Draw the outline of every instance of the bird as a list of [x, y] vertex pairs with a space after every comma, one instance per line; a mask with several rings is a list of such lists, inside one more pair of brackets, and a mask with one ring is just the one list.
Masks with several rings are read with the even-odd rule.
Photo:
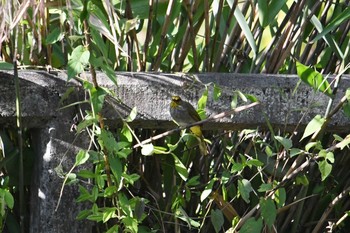
[[[193, 106], [188, 102], [181, 99], [180, 96], [172, 96], [172, 100], [170, 104], [170, 114], [174, 122], [181, 127], [184, 127], [190, 124], [192, 124], [201, 120], [200, 116], [199, 115]], [[201, 125], [197, 125], [190, 127], [190, 131], [196, 136], [200, 139], [199, 147], [201, 151], [205, 156], [207, 153], [206, 145], [204, 139], [201, 127]]]

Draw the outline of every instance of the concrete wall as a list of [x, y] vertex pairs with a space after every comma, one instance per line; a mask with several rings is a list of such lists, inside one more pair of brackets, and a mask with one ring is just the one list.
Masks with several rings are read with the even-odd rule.
[[[138, 115], [132, 126], [136, 127], [158, 129], [170, 129], [175, 127], [170, 118], [168, 110], [170, 100], [172, 95], [178, 95], [196, 105], [198, 99], [205, 89], [206, 84], [209, 89], [209, 98], [207, 108], [208, 115], [216, 114], [229, 109], [234, 90], [239, 90], [244, 93], [255, 95], [262, 103], [258, 106], [240, 113], [231, 118], [225, 118], [215, 122], [210, 122], [204, 125], [204, 129], [230, 129], [234, 130], [246, 128], [266, 127], [265, 115], [273, 126], [281, 129], [293, 130], [298, 123], [302, 128], [317, 114], [324, 114], [329, 98], [303, 84], [298, 85], [299, 80], [296, 76], [272, 75], [219, 74], [213, 73], [192, 76], [180, 74], [136, 73], [117, 73], [118, 87], [114, 86], [104, 74], [98, 73], [98, 80], [100, 85], [112, 89], [124, 104], [111, 101], [104, 106], [103, 114], [110, 128], [117, 127], [119, 120], [116, 110], [121, 111], [125, 117], [135, 105], [138, 110]], [[75, 132], [70, 131], [74, 118], [80, 109], [76, 106], [62, 110], [58, 109], [67, 104], [84, 99], [85, 94], [78, 82], [66, 82], [66, 75], [60, 72], [57, 76], [41, 71], [19, 71], [24, 126], [31, 129], [34, 146], [36, 150], [35, 172], [32, 179], [30, 232], [91, 232], [91, 223], [75, 220], [76, 214], [84, 207], [74, 202], [79, 190], [72, 186], [66, 186], [58, 211], [55, 210], [63, 180], [59, 178], [54, 169], [61, 163], [66, 172], [74, 162], [75, 152], [81, 148], [86, 148], [86, 136], [76, 136]], [[15, 127], [15, 91], [13, 77], [7, 73], [0, 72], [0, 127]], [[333, 132], [350, 132], [350, 121], [340, 112], [335, 117], [327, 129]], [[346, 89], [350, 87], [350, 81], [349, 77], [344, 77], [335, 99], [336, 104], [344, 94]], [[219, 101], [214, 101], [211, 97], [214, 88], [211, 83], [215, 83], [221, 87], [222, 95]], [[70, 86], [76, 88], [69, 98], [60, 106], [60, 98]], [[246, 104], [241, 101], [241, 105]], [[89, 106], [80, 106], [84, 108]]]

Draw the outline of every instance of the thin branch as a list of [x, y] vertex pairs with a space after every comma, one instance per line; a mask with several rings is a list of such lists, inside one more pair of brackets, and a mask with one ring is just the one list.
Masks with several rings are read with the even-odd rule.
[[343, 198], [348, 196], [350, 191], [350, 186], [349, 186], [336, 197], [333, 200], [329, 205], [327, 208], [323, 213], [323, 214], [318, 222], [316, 226], [313, 230], [312, 233], [315, 233], [320, 232], [322, 226], [324, 222], [336, 204], [343, 199]]
[[219, 113], [219, 114], [212, 116], [204, 120], [200, 121], [181, 127], [171, 130], [155, 136], [143, 141], [142, 142], [135, 145], [134, 146], [133, 148], [137, 148], [151, 142], [167, 136], [178, 131], [195, 126], [196, 125], [200, 125], [205, 123], [211, 120], [216, 120], [242, 111], [250, 108], [254, 107], [259, 104], [259, 102], [255, 102], [250, 104], [238, 107], [234, 109]]

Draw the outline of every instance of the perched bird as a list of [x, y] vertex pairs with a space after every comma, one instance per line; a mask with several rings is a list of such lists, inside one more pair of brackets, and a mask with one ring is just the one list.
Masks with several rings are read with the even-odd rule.
[[[170, 114], [175, 123], [182, 127], [186, 126], [193, 123], [200, 121], [201, 119], [199, 115], [193, 106], [188, 102], [184, 101], [178, 96], [172, 96], [172, 100], [170, 104]], [[200, 125], [196, 125], [191, 127], [190, 128], [191, 132], [195, 135], [200, 139], [200, 143], [199, 146], [202, 153], [202, 154], [206, 155], [207, 153], [206, 146]]]

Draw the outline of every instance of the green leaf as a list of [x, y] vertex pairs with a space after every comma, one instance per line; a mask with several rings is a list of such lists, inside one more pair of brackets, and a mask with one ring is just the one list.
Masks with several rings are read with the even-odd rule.
[[313, 149], [312, 148], [320, 150], [323, 149], [321, 144], [320, 141], [316, 141], [318, 142], [310, 142], [305, 146], [305, 150], [308, 152], [311, 150], [309, 149]]
[[272, 189], [272, 184], [271, 183], [265, 184], [267, 183], [262, 183], [264, 184], [261, 184], [258, 190], [260, 192], [264, 192], [268, 191]]
[[323, 158], [327, 160], [331, 163], [334, 163], [334, 156], [333, 152], [328, 152], [325, 150], [321, 150], [318, 154], [318, 156]]
[[141, 150], [141, 154], [147, 156], [153, 155], [154, 151], [154, 147], [153, 144], [150, 143], [150, 144], [143, 145]]
[[91, 179], [95, 178], [95, 173], [89, 170], [80, 170], [77, 175], [83, 178], [90, 179]]
[[185, 181], [187, 180], [188, 176], [189, 175], [187, 170], [186, 168], [176, 155], [173, 154], [173, 155], [175, 166], [176, 171], [177, 171], [181, 178], [182, 179]]
[[350, 88], [347, 88], [346, 93], [345, 91], [345, 96], [349, 102], [350, 100]]
[[259, 101], [257, 97], [253, 95], [249, 94], [245, 94], [245, 97], [252, 102], [258, 102]]
[[295, 156], [303, 153], [304, 151], [298, 148], [291, 148], [290, 150], [290, 154], [289, 155], [291, 158]]
[[102, 109], [104, 102], [105, 97], [107, 93], [103, 88], [99, 87], [95, 88], [96, 87], [92, 88], [90, 94], [91, 92], [91, 100], [94, 111], [96, 114], [100, 112]]
[[302, 184], [300, 185], [308, 186], [309, 184], [309, 182], [308, 178], [304, 175], [300, 175], [296, 177], [296, 184], [298, 185]]
[[325, 118], [321, 117], [320, 115], [316, 115], [308, 124], [305, 129], [304, 133], [300, 141], [309, 136], [313, 134], [319, 130], [321, 130], [320, 129], [324, 123], [325, 122]]
[[124, 140], [130, 143], [131, 143], [133, 138], [132, 135], [132, 134], [129, 128], [126, 124], [125, 122], [121, 131], [122, 139], [123, 140]]
[[319, 34], [314, 38], [312, 42], [314, 42], [318, 40], [335, 29], [336, 28], [341, 24], [347, 21], [350, 17], [350, 9], [349, 7], [345, 7], [345, 10], [336, 16], [331, 22], [327, 23], [327, 25], [320, 34]]
[[280, 188], [276, 190], [274, 197], [274, 199], [278, 208], [280, 208], [284, 206], [285, 205], [286, 197], [286, 193], [285, 188]]
[[286, 3], [286, 0], [272, 0], [268, 6], [268, 1], [264, 0], [260, 0], [258, 1], [259, 19], [260, 23], [263, 28], [264, 28], [272, 23], [273, 19], [274, 20], [281, 9]]
[[79, 197], [75, 200], [78, 202], [80, 202], [87, 201], [87, 200], [92, 202], [93, 201], [92, 196], [86, 188], [81, 185], [79, 185], [79, 190], [80, 194]]
[[84, 120], [83, 120], [78, 124], [76, 129], [78, 134], [79, 133], [82, 132], [84, 129], [96, 123], [98, 123], [98, 120], [92, 116], [91, 115], [87, 115]]
[[200, 227], [200, 223], [195, 221], [191, 218], [188, 215], [184, 209], [180, 206], [176, 211], [176, 217], [186, 222], [187, 223], [189, 228], [192, 226], [197, 228]]
[[[122, 221], [127, 229], [128, 229], [133, 233], [137, 233], [138, 231], [138, 224], [136, 219], [128, 216], [126, 216], [126, 217], [122, 219]], [[128, 232], [127, 230], [126, 232]]]
[[249, 196], [250, 196], [250, 192], [253, 190], [251, 185], [250, 181], [246, 179], [241, 179], [243, 180], [238, 180], [238, 190], [242, 198], [246, 203], [250, 203]]
[[345, 115], [346, 116], [349, 118], [350, 118], [350, 101], [349, 100], [345, 103], [344, 103], [342, 108]]
[[135, 173], [130, 174], [130, 175], [126, 173], [123, 173], [122, 176], [126, 179], [124, 180], [128, 182], [126, 183], [131, 183], [129, 184], [134, 185], [135, 181], [139, 180], [140, 177], [141, 176]]
[[217, 209], [216, 210], [212, 209], [211, 212], [211, 222], [213, 226], [216, 233], [220, 232], [221, 229], [224, 223], [224, 218], [223, 214], [221, 210]]
[[314, 89], [314, 90], [318, 90], [323, 93], [330, 97], [334, 96], [331, 88], [330, 89], [330, 85], [327, 80], [323, 76], [323, 75], [313, 69], [309, 67], [304, 65], [297, 61], [296, 63], [297, 73], [300, 79], [311, 87], [315, 88]]
[[211, 194], [213, 185], [215, 180], [213, 178], [206, 186], [202, 193], [201, 192], [200, 201], [202, 202]]
[[242, 101], [247, 102], [248, 100], [245, 94], [240, 91], [236, 90], [238, 91], [235, 91], [241, 99]]
[[100, 134], [98, 136], [98, 141], [101, 147], [102, 148], [106, 149], [110, 154], [112, 154], [118, 149], [118, 145], [113, 134], [111, 132], [104, 129], [102, 129]]
[[213, 93], [213, 97], [214, 101], [217, 101], [220, 97], [222, 93], [221, 90], [220, 86], [219, 86], [215, 84], [214, 83]]
[[261, 232], [263, 225], [262, 218], [260, 218], [256, 220], [254, 219], [256, 218], [252, 217], [248, 219], [242, 227], [239, 233], [261, 233]]
[[79, 45], [73, 50], [71, 55], [68, 60], [67, 69], [68, 77], [68, 81], [73, 78], [77, 75], [83, 72], [85, 68], [88, 64], [89, 63], [90, 53], [88, 50], [88, 49], [81, 45]]
[[237, 107], [238, 99], [238, 94], [235, 92], [234, 91], [232, 98], [231, 105], [231, 109], [235, 109]]
[[348, 147], [350, 143], [350, 134], [348, 134], [343, 140], [336, 144], [336, 147], [341, 149], [342, 150], [346, 147]]
[[259, 167], [263, 166], [264, 164], [264, 163], [257, 159], [251, 159], [247, 161], [246, 164], [247, 165], [251, 168], [252, 166]]
[[104, 208], [103, 212], [103, 216], [102, 219], [103, 223], [106, 223], [109, 219], [114, 218], [118, 217], [117, 216], [115, 212], [116, 212], [117, 208], [115, 207], [110, 207], [108, 208]]
[[231, 172], [234, 173], [242, 171], [244, 168], [243, 164], [239, 163], [233, 163], [232, 167], [231, 168]]
[[134, 209], [135, 216], [138, 221], [140, 221], [144, 212], [145, 208], [145, 199], [143, 198], [136, 198], [135, 203], [135, 211]]
[[328, 177], [332, 170], [332, 165], [327, 162], [327, 160], [323, 160], [318, 162], [318, 166], [321, 174], [321, 180], [323, 181]]
[[187, 186], [196, 186], [200, 184], [199, 178], [201, 177], [199, 175], [195, 175], [197, 176], [192, 177], [186, 182]]
[[123, 168], [122, 164], [120, 160], [117, 156], [109, 156], [109, 160], [110, 166], [112, 173], [114, 176], [118, 184], [120, 184], [122, 175]]
[[[245, 17], [242, 13], [239, 7], [235, 7], [234, 14], [234, 15], [244, 34], [247, 40], [247, 41], [251, 48], [251, 52], [253, 53], [253, 57], [257, 56], [256, 55], [257, 48], [256, 46], [254, 37], [251, 31], [247, 21], [246, 21]], [[233, 6], [233, 1], [228, 1], [228, 3], [232, 9]]]
[[89, 153], [87, 151], [81, 150], [80, 150], [76, 156], [75, 164], [73, 165], [77, 166], [85, 163], [89, 158]]
[[115, 225], [114, 225], [108, 229], [109, 230], [105, 232], [107, 233], [118, 233], [119, 231], [119, 225], [117, 224]]
[[207, 87], [198, 101], [198, 109], [205, 109], [206, 107], [207, 102], [208, 98], [208, 90]]
[[64, 37], [65, 36], [64, 32], [61, 32], [61, 29], [58, 27], [57, 27], [54, 29], [47, 35], [46, 40], [46, 44], [53, 44], [57, 42], [57, 41], [61, 41]]
[[126, 119], [126, 122], [131, 122], [136, 118], [137, 114], [137, 107], [134, 107], [131, 111], [129, 115]]
[[91, 214], [91, 210], [84, 210], [80, 211], [76, 218], [77, 220], [81, 220], [85, 219]]
[[261, 214], [267, 226], [271, 229], [271, 228], [274, 223], [276, 219], [277, 214], [276, 207], [273, 200], [269, 198], [267, 199], [261, 198], [260, 201], [261, 210]]
[[292, 140], [288, 138], [284, 138], [280, 136], [275, 136], [275, 139], [281, 143], [286, 150], [289, 150], [292, 146]]
[[[322, 37], [331, 49], [340, 59], [344, 59], [344, 55], [341, 49], [338, 44], [335, 40], [333, 36], [330, 34], [324, 34]], [[311, 20], [310, 18], [311, 23], [315, 26], [316, 30], [322, 34], [323, 34], [324, 29], [322, 24], [319, 20], [315, 15], [312, 15]], [[317, 40], [313, 39], [310, 43], [313, 43]], [[309, 8], [308, 12], [310, 12], [311, 13]]]
[[110, 197], [117, 193], [117, 187], [115, 186], [109, 186], [111, 187], [107, 187], [104, 192], [104, 197]]
[[7, 206], [11, 209], [13, 209], [14, 205], [14, 200], [13, 196], [10, 192], [10, 191], [6, 189], [2, 189], [4, 190], [4, 199]]
[[13, 70], [14, 68], [13, 64], [12, 63], [8, 63], [6, 62], [0, 61], [0, 70]]

